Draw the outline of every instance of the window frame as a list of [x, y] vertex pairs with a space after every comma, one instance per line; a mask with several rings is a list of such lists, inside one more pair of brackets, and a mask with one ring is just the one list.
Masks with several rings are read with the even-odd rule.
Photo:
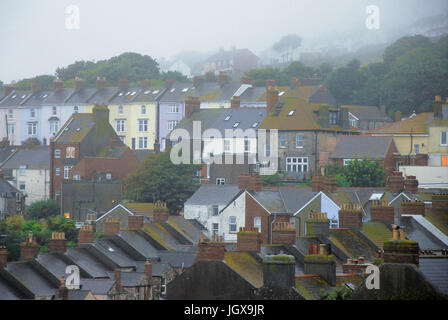
[[[229, 233], [236, 233], [238, 231], [237, 226], [237, 217], [235, 216], [229, 216], [229, 222], [228, 220], [229, 226]], [[232, 219], [234, 219], [234, 223], [232, 223]], [[232, 230], [233, 229], [235, 230]]]
[[[440, 134], [440, 146], [448, 146], [448, 131], [441, 131]], [[445, 134], [445, 143], [442, 143], [443, 138], [443, 134]]]

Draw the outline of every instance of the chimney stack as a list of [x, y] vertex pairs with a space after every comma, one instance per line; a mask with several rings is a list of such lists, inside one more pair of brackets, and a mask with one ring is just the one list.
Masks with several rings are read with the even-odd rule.
[[32, 92], [33, 93], [34, 93], [38, 92], [42, 90], [41, 85], [39, 84], [34, 80], [32, 80], [31, 83], [30, 88]]
[[221, 87], [230, 81], [230, 80], [226, 72], [222, 71], [220, 71], [218, 77], [218, 83], [220, 87], [221, 85]]
[[362, 230], [362, 212], [361, 208], [359, 204], [351, 203], [342, 203], [341, 208], [339, 212], [339, 222], [340, 228], [350, 228], [356, 230]]
[[296, 231], [295, 226], [293, 223], [289, 222], [275, 222], [273, 227], [272, 234], [272, 244], [289, 244], [294, 245], [296, 242]]
[[174, 80], [169, 78], [166, 78], [165, 81], [165, 87], [167, 88], [171, 88], [174, 82]]
[[263, 286], [270, 289], [274, 291], [287, 292], [293, 287], [295, 287], [295, 261], [294, 256], [282, 254], [277, 255], [267, 255], [263, 257]]
[[300, 85], [300, 80], [296, 77], [295, 76], [292, 80], [291, 87], [292, 90], [294, 90], [298, 88], [299, 86], [300, 88], [301, 83]]
[[164, 222], [168, 221], [169, 215], [169, 211], [166, 205], [166, 203], [159, 200], [157, 201], [156, 201], [154, 210], [153, 211], [153, 222]]
[[[306, 222], [305, 220], [306, 226], [306, 236], [311, 237], [318, 237], [322, 236], [327, 237], [329, 236], [329, 227], [330, 225], [329, 220], [327, 217], [327, 213], [321, 212], [309, 212], [308, 215]], [[316, 255], [318, 250], [316, 246], [315, 253]]]
[[128, 229], [139, 230], [143, 228], [144, 224], [144, 216], [142, 215], [133, 215], [128, 217]]
[[432, 194], [431, 200], [432, 204], [431, 209], [433, 213], [437, 215], [442, 216], [448, 212], [448, 193], [440, 193], [436, 194]]
[[407, 176], [405, 180], [404, 181], [404, 190], [412, 193], [413, 194], [418, 194], [418, 186], [419, 184], [417, 178], [416, 180], [416, 176]]
[[84, 80], [78, 77], [76, 77], [75, 80], [75, 90], [78, 90], [84, 87]]
[[106, 218], [105, 224], [104, 227], [104, 234], [107, 235], [115, 235], [119, 233], [120, 231], [120, 222], [118, 219], [114, 218]]
[[402, 213], [402, 215], [420, 215], [424, 216], [425, 214], [425, 204], [423, 201], [413, 200], [406, 200], [401, 203]]
[[107, 82], [105, 77], [97, 77], [96, 84], [96, 89], [98, 90], [106, 87]]
[[243, 173], [239, 175], [238, 181], [239, 189], [243, 190], [247, 189], [250, 191], [255, 191], [257, 192], [262, 191], [263, 185], [263, 183], [261, 179], [257, 173]]
[[387, 223], [392, 224], [394, 223], [395, 210], [394, 207], [388, 205], [387, 201], [385, 200], [373, 200], [370, 212], [372, 222], [373, 221], [383, 221]]
[[185, 118], [189, 117], [194, 110], [199, 110], [200, 108], [200, 102], [198, 97], [188, 96], [185, 102]]
[[4, 85], [4, 92], [5, 96], [9, 95], [14, 89], [14, 88], [13, 84], [8, 84]]
[[324, 189], [324, 176], [323, 176], [318, 172], [316, 172], [312, 178], [312, 192], [319, 192]]
[[404, 188], [404, 179], [401, 171], [394, 171], [388, 178], [388, 188], [391, 193], [397, 193], [403, 190]]
[[127, 90], [129, 87], [129, 83], [128, 79], [119, 79], [118, 85], [118, 89], [121, 91]]
[[404, 231], [399, 229], [401, 228], [395, 224], [393, 227], [393, 239], [389, 241], [384, 242], [383, 246], [384, 252], [384, 262], [389, 263], [394, 263], [413, 264], [419, 267], [419, 255], [420, 249], [417, 241], [407, 240]]
[[119, 295], [120, 294], [122, 290], [121, 275], [121, 269], [118, 267], [114, 269], [114, 280], [116, 281], [115, 285], [116, 293], [117, 291]]
[[66, 244], [65, 233], [63, 232], [52, 232], [52, 237], [50, 240], [50, 245], [49, 243], [50, 248], [50, 252], [66, 252]]
[[202, 261], [224, 261], [225, 248], [224, 244], [220, 241], [222, 237], [214, 240], [218, 241], [206, 241], [202, 235], [201, 239], [198, 245], [199, 249], [198, 253], [196, 257], [195, 262]]
[[150, 259], [147, 259], [144, 265], [144, 272], [147, 277], [148, 277], [149, 283], [150, 285], [152, 282], [152, 277], [153, 273], [152, 262]]
[[335, 259], [333, 255], [317, 254], [306, 255], [304, 262], [304, 274], [317, 274], [321, 277], [331, 286], [336, 286], [336, 263]]
[[240, 229], [238, 233], [237, 234], [237, 250], [242, 251], [253, 251], [259, 253], [262, 240], [261, 239], [261, 232], [259, 232], [258, 228], [252, 227], [240, 227]]
[[59, 79], [54, 79], [53, 82], [53, 91], [55, 91], [59, 89], [63, 89], [63, 81]]
[[240, 81], [241, 81], [242, 84], [250, 84], [251, 86], [252, 82], [252, 79], [248, 76], [243, 76]]
[[240, 97], [234, 96], [231, 99], [231, 108], [240, 108]]
[[402, 117], [402, 115], [401, 111], [398, 111], [398, 109], [395, 113], [395, 122], [401, 121]]
[[20, 260], [24, 260], [33, 259], [37, 258], [39, 248], [36, 239], [31, 231], [27, 237], [26, 236], [25, 242], [21, 243], [20, 246]]
[[151, 81], [147, 79], [143, 80], [140, 81], [140, 86], [145, 89], [149, 88], [151, 83]]
[[0, 246], [0, 272], [5, 268], [7, 264], [8, 252], [5, 246]]
[[60, 286], [58, 291], [58, 295], [61, 300], [68, 300], [68, 288], [66, 286], [66, 280], [64, 276], [62, 276]]
[[279, 92], [277, 88], [274, 80], [267, 80], [266, 83], [266, 93], [267, 113], [269, 114], [273, 108], [277, 103], [279, 98], [278, 93], [279, 95]]
[[95, 238], [95, 233], [92, 225], [82, 225], [80, 228], [78, 235], [78, 243], [82, 244], [93, 243]]
[[198, 88], [202, 80], [203, 79], [199, 76], [194, 76], [193, 79], [193, 86], [196, 88]]

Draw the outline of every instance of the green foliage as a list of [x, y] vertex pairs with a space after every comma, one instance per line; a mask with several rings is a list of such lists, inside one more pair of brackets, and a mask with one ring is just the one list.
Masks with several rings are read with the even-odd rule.
[[[273, 68], [257, 69], [246, 72], [246, 75], [253, 79], [254, 85], [259, 86], [264, 86], [267, 80], [275, 80], [277, 85], [282, 86], [290, 86], [292, 78], [296, 77], [299, 78], [310, 77], [316, 74], [320, 74], [321, 71], [305, 65], [297, 61], [290, 64], [289, 66], [282, 70]], [[324, 67], [324, 72], [328, 72], [327, 67]]]
[[346, 287], [342, 287], [344, 288], [338, 288], [332, 291], [324, 291], [320, 298], [320, 300], [348, 300], [352, 295], [354, 291]]
[[42, 143], [36, 138], [28, 138], [28, 139], [22, 142], [22, 145], [26, 147], [38, 146]]
[[277, 172], [276, 174], [270, 175], [260, 175], [260, 177], [263, 183], [263, 185], [268, 186], [277, 186], [282, 185], [283, 181], [282, 177]]
[[52, 75], [41, 75], [33, 78], [30, 78], [21, 80], [14, 84], [14, 88], [17, 90], [30, 90], [31, 82], [34, 81], [39, 85], [41, 86], [42, 90], [51, 90], [53, 85], [53, 81], [56, 77]]
[[302, 40], [300, 36], [296, 34], [291, 34], [283, 37], [277, 42], [272, 47], [275, 51], [282, 52], [299, 47], [301, 44]]
[[379, 187], [384, 186], [385, 180], [385, 173], [383, 167], [379, 162], [366, 159], [361, 159], [356, 161], [352, 161], [343, 167], [338, 164], [330, 164], [325, 166], [325, 175], [330, 176], [334, 176], [338, 182], [338, 185], [344, 187]]
[[177, 71], [167, 71], [169, 72], [164, 72], [161, 74], [161, 78], [164, 79], [170, 79], [181, 82], [188, 82], [188, 78], [184, 75], [181, 73]]
[[140, 202], [154, 202], [158, 200], [166, 202], [170, 213], [174, 214], [179, 212], [185, 202], [199, 187], [198, 181], [194, 178], [194, 174], [201, 169], [201, 165], [173, 164], [170, 159], [170, 148], [165, 152], [149, 155], [140, 165], [134, 173], [129, 176], [125, 183], [125, 197]]
[[53, 216], [59, 215], [60, 213], [60, 206], [59, 202], [50, 199], [48, 200], [42, 200], [34, 202], [26, 209], [26, 216], [33, 219], [47, 218]]
[[382, 264], [383, 262], [384, 264], [384, 259], [380, 258], [374, 258], [373, 263], [374, 265], [378, 266]]
[[427, 47], [431, 45], [430, 39], [421, 35], [416, 35], [414, 36], [409, 36], [398, 39], [397, 41], [385, 49], [383, 56], [384, 62], [388, 65], [390, 65], [396, 61], [399, 57], [408, 52], [416, 48], [423, 48]]

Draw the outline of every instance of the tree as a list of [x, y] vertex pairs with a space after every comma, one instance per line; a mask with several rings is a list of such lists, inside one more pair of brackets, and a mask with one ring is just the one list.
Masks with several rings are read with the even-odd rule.
[[407, 52], [412, 50], [416, 48], [427, 48], [432, 45], [429, 38], [425, 37], [421, 35], [411, 36], [403, 37], [399, 39], [394, 43], [386, 48], [383, 55], [383, 60], [386, 65], [390, 65], [395, 62], [397, 58], [398, 58]]
[[274, 44], [272, 48], [276, 51], [280, 53], [285, 53], [286, 55], [286, 61], [288, 61], [289, 51], [298, 48], [301, 44], [302, 40], [300, 36], [296, 34], [291, 34], [283, 37], [277, 42]]
[[188, 82], [188, 78], [180, 72], [178, 71], [169, 71], [161, 73], [161, 77], [163, 79], [171, 79], [175, 81], [184, 82]]
[[203, 167], [200, 165], [173, 164], [170, 159], [170, 149], [164, 152], [150, 155], [143, 161], [134, 173], [129, 176], [125, 183], [125, 197], [136, 201], [153, 202], [160, 200], [167, 203], [167, 206], [171, 214], [176, 214], [183, 207], [183, 203], [199, 188], [199, 184], [194, 178], [194, 174]]
[[35, 219], [47, 218], [61, 214], [60, 213], [60, 206], [58, 202], [54, 200], [48, 199], [50, 200], [42, 200], [34, 202], [26, 209], [26, 216], [30, 218]]
[[26, 147], [29, 147], [38, 146], [42, 143], [36, 138], [28, 138], [27, 140], [23, 141], [22, 145]]
[[25, 79], [21, 80], [14, 84], [14, 88], [17, 90], [30, 90], [31, 84], [33, 80], [36, 83], [41, 86], [42, 90], [51, 90], [53, 86], [53, 80], [56, 78], [52, 75], [41, 75], [33, 78]]
[[263, 185], [268, 186], [278, 186], [282, 184], [283, 182], [283, 180], [281, 176], [277, 173], [276, 174], [270, 175], [260, 175], [260, 177], [263, 183]]
[[369, 159], [363, 159], [351, 161], [343, 168], [343, 173], [349, 183], [351, 187], [379, 187], [384, 186], [385, 182], [385, 173], [383, 168], [381, 164], [377, 161], [368, 160]]

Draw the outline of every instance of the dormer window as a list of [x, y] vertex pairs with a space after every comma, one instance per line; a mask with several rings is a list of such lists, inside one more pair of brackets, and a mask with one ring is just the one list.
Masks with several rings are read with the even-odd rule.
[[235, 124], [234, 122], [233, 128], [234, 128], [238, 127], [239, 123], [240, 122], [236, 122]]
[[227, 121], [231, 118], [231, 115], [227, 115], [224, 120]]

